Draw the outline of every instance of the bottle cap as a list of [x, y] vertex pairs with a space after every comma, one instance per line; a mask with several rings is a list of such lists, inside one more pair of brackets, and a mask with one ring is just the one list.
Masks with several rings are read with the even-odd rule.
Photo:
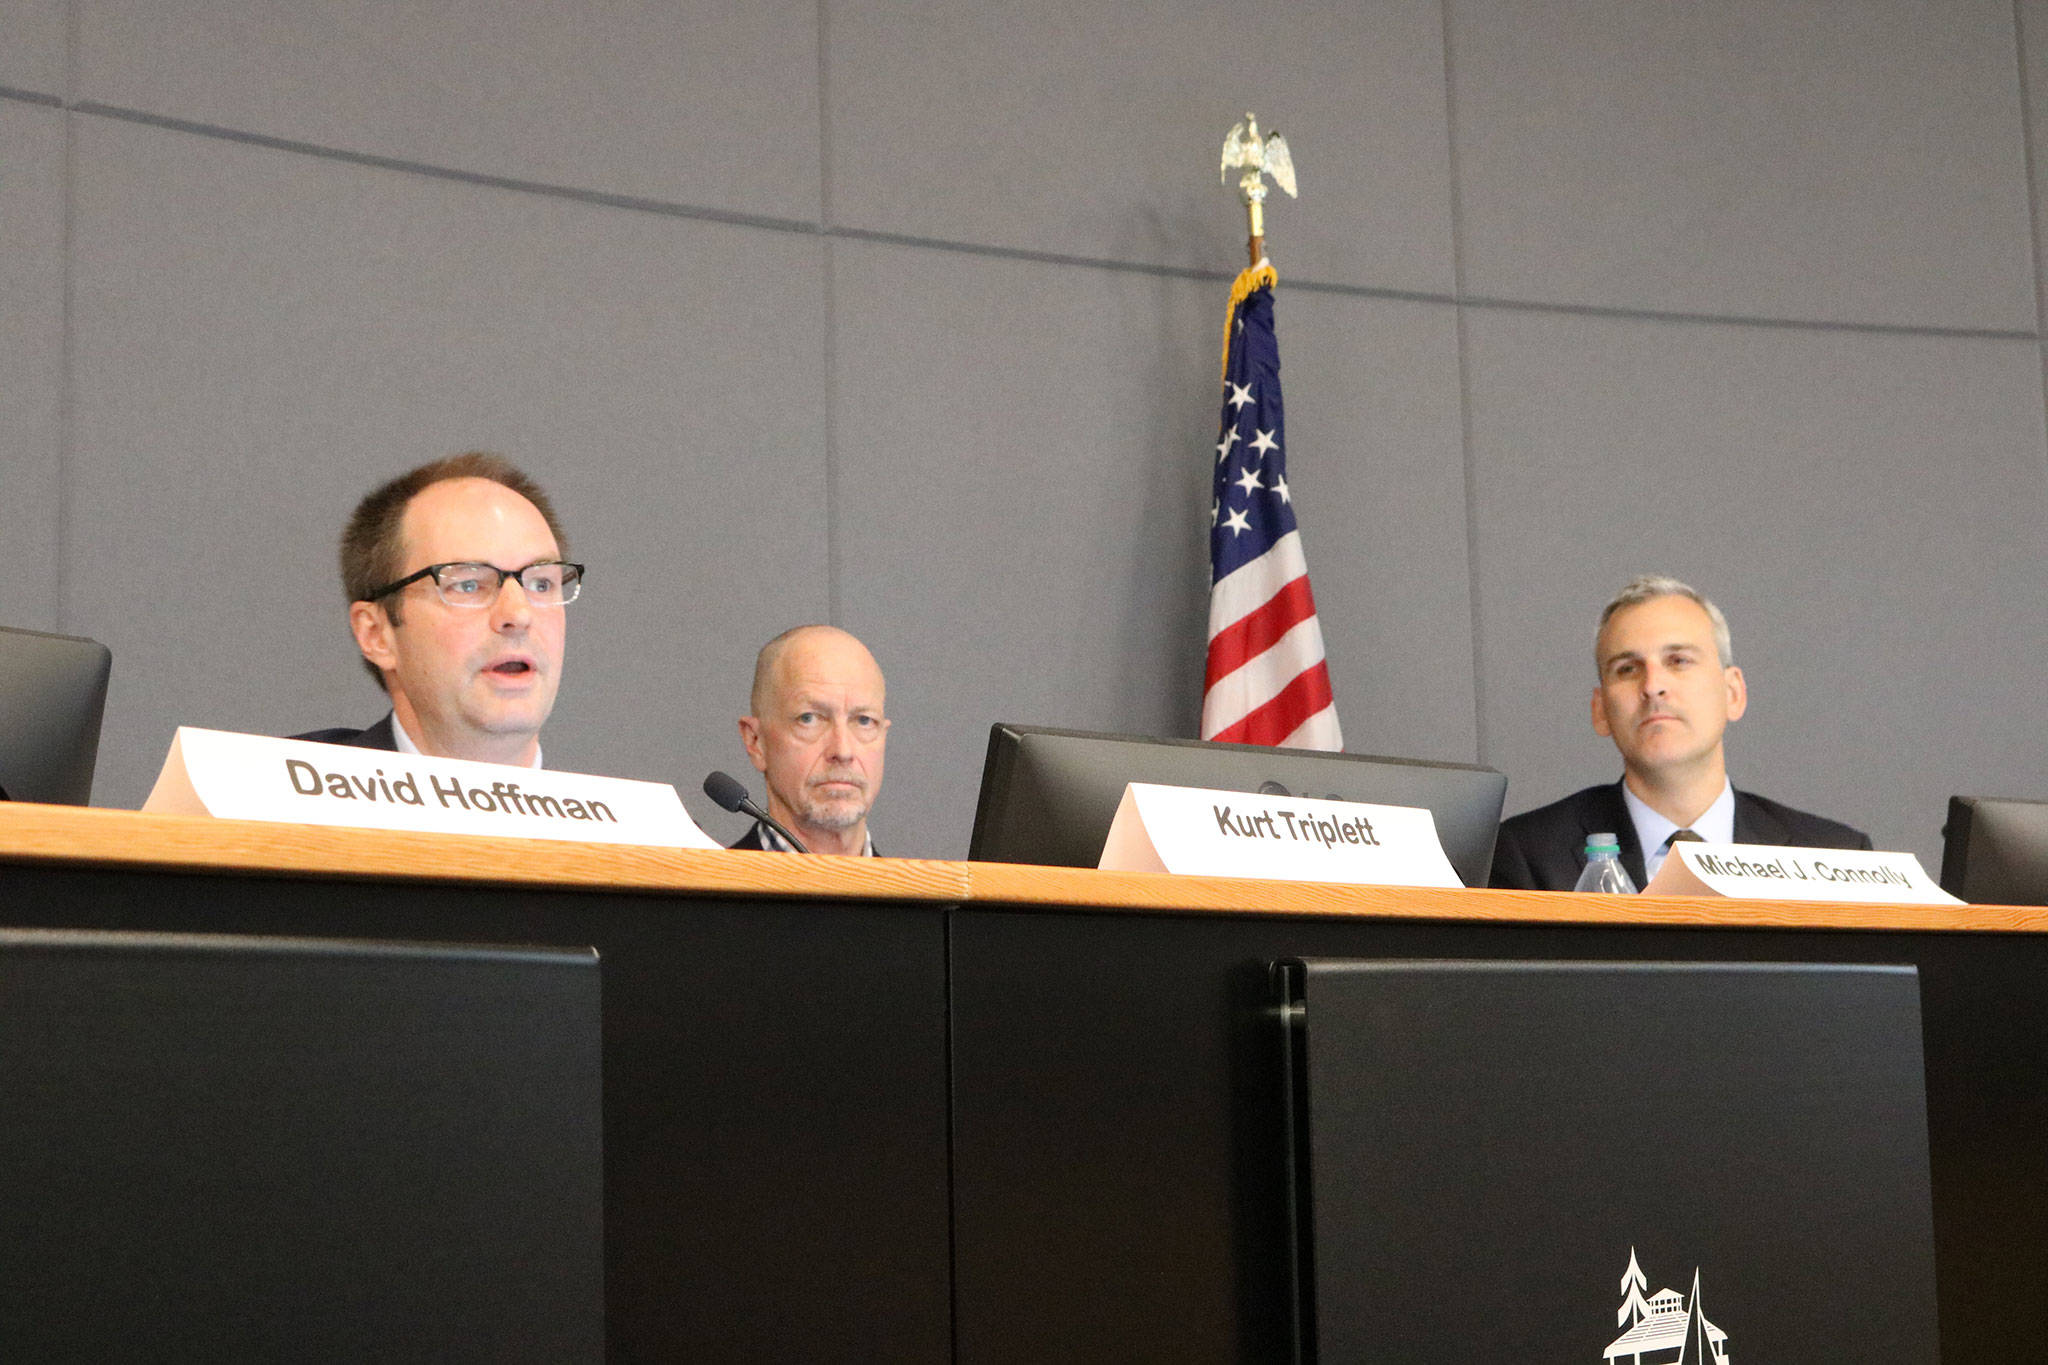
[[1602, 853], [1619, 853], [1619, 844], [1617, 835], [1611, 832], [1600, 832], [1588, 834], [1586, 848], [1589, 856], [1596, 856]]

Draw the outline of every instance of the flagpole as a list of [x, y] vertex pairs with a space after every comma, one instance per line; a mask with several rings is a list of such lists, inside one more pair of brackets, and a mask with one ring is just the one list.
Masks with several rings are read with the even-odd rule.
[[1221, 411], [1211, 468], [1210, 549], [1210, 610], [1200, 735], [1204, 740], [1335, 750], [1343, 748], [1323, 643], [1286, 472], [1285, 430], [1272, 296], [1278, 278], [1265, 257], [1263, 210], [1266, 174], [1291, 197], [1297, 192], [1288, 144], [1276, 133], [1262, 137], [1250, 112], [1227, 136], [1222, 155], [1222, 183], [1242, 168], [1236, 189], [1248, 212], [1248, 266], [1233, 282], [1223, 335]]
[[1266, 258], [1262, 208], [1266, 189], [1261, 179], [1252, 190], [1246, 191], [1244, 195], [1248, 218], [1248, 250], [1249, 266], [1254, 269]]

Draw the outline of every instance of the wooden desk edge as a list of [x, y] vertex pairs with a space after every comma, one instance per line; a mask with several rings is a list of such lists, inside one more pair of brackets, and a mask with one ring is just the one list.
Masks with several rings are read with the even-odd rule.
[[115, 868], [518, 886], [557, 886], [590, 889], [957, 902], [966, 892], [959, 865], [947, 862], [698, 850], [208, 819], [90, 808], [0, 802], [0, 863], [68, 864]]
[[93, 808], [0, 803], [0, 863], [515, 886], [557, 886], [577, 889], [969, 905], [974, 908], [1095, 912], [1329, 916], [1578, 925], [2048, 933], [2048, 907], [1932, 906], [1646, 897], [1610, 898], [1546, 892], [1423, 889], [1170, 876], [1020, 865], [702, 851], [202, 819]]
[[999, 864], [966, 864], [970, 904], [1094, 909], [1109, 912], [1212, 912], [1585, 925], [1993, 932], [2048, 932], [2048, 907], [1916, 905], [1785, 901], [1736, 901], [1716, 898], [1604, 897], [1559, 892], [1383, 887], [1190, 877]]

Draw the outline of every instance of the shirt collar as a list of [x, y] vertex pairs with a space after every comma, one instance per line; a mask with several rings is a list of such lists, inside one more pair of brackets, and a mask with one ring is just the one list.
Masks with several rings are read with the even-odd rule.
[[[1682, 827], [1668, 819], [1642, 801], [1624, 781], [1622, 785], [1624, 804], [1631, 818], [1643, 856], [1646, 878], [1654, 879], [1668, 855], [1670, 837]], [[1734, 843], [1734, 822], [1735, 804], [1732, 782], [1724, 778], [1724, 785], [1720, 794], [1702, 815], [1689, 826], [1702, 840], [1712, 843]]]
[[[764, 823], [757, 821], [756, 828], [763, 850], [787, 853], [796, 853], [796, 849], [779, 835], [776, 831]], [[859, 856], [871, 857], [875, 856], [871, 831], [864, 831], [864, 846]]]
[[[418, 755], [422, 752], [407, 732], [394, 711], [390, 717], [395, 745], [399, 752]], [[543, 765], [540, 746], [537, 741], [534, 757], [528, 766], [534, 769], [541, 769]]]

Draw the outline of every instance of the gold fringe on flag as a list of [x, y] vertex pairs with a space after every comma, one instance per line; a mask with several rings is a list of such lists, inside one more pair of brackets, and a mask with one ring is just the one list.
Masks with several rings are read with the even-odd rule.
[[1223, 381], [1227, 383], [1227, 367], [1231, 344], [1231, 325], [1239, 305], [1261, 286], [1277, 288], [1277, 273], [1268, 261], [1263, 261], [1258, 265], [1240, 272], [1233, 285], [1226, 315], [1221, 361]]

